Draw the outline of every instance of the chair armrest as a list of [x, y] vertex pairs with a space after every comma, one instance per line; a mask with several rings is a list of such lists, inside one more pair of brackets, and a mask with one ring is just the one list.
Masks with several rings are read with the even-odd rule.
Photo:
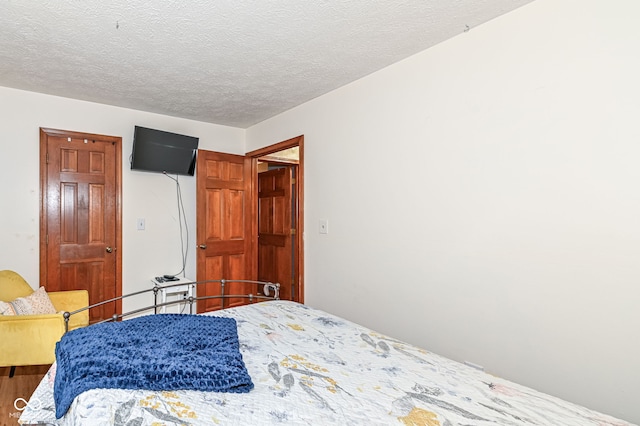
[[0, 316], [0, 360], [0, 366], [13, 366], [51, 364], [55, 359], [55, 345], [65, 333], [64, 320], [61, 314], [47, 314], [43, 315]]
[[[47, 292], [54, 306], [58, 312], [63, 311], [71, 312], [89, 306], [88, 290], [73, 290], [71, 291]], [[88, 310], [70, 316], [69, 325], [69, 330], [90, 325], [89, 324], [89, 314]]]

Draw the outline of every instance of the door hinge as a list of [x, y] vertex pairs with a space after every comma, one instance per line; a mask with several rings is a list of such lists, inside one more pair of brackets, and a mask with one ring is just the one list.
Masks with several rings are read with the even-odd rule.
[[49, 242], [49, 238], [48, 234], [46, 234], [45, 239], [45, 243], [47, 246]]
[[49, 164], [49, 154], [47, 151], [46, 156], [46, 164]]
[[290, 235], [296, 235], [296, 230], [297, 229], [293, 228], [292, 227]]
[[291, 180], [291, 184], [296, 184], [296, 178], [292, 178]]

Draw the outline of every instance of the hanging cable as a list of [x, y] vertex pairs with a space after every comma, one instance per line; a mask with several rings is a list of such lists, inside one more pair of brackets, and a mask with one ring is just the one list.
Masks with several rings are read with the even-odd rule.
[[[176, 182], [176, 193], [178, 209], [178, 220], [179, 224], [181, 248], [182, 264], [182, 268], [175, 276], [182, 274], [185, 278], [186, 263], [188, 254], [189, 240], [189, 235], [188, 228], [181, 191], [178, 175], [175, 178], [169, 175], [165, 172], [163, 172], [164, 175]], [[186, 237], [186, 246], [185, 243], [185, 235]], [[184, 223], [184, 229], [182, 228]]]

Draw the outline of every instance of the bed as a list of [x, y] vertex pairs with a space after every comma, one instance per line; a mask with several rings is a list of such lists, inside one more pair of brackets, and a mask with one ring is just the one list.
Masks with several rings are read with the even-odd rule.
[[91, 425], [106, 424], [129, 425], [281, 425], [357, 425], [561, 425], [628, 425], [628, 423], [491, 375], [379, 333], [317, 309], [294, 302], [275, 300], [236, 307], [206, 314], [235, 320], [240, 352], [254, 387], [248, 392], [238, 393], [184, 390], [162, 391], [111, 389], [94, 389], [83, 392], [76, 397], [63, 417], [56, 419], [53, 391], [57, 365], [53, 365], [35, 391], [18, 422], [22, 424]]

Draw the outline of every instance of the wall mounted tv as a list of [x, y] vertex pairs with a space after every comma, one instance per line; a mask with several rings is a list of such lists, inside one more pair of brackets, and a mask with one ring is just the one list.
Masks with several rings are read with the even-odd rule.
[[194, 176], [196, 156], [199, 139], [194, 137], [167, 132], [143, 127], [135, 126], [133, 145], [133, 150], [131, 156], [131, 169], [144, 171]]

